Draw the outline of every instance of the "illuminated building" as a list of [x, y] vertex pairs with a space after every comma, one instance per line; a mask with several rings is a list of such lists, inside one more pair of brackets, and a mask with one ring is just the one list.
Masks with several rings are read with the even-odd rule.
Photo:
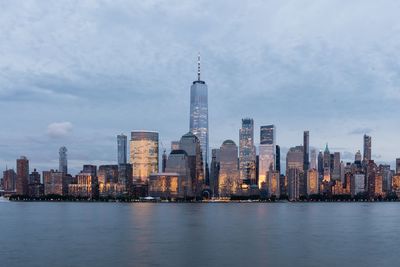
[[118, 164], [126, 164], [127, 162], [127, 136], [123, 134], [119, 134], [121, 135], [117, 135], [117, 160]]
[[240, 178], [249, 184], [254, 184], [256, 180], [256, 150], [254, 144], [254, 123], [253, 119], [247, 118], [242, 119], [242, 127], [239, 131], [239, 164]]
[[68, 193], [68, 186], [70, 182], [66, 174], [66, 173], [58, 171], [51, 170], [49, 171], [43, 171], [43, 175], [44, 193], [46, 195], [67, 195]]
[[308, 195], [317, 194], [319, 193], [319, 184], [318, 173], [316, 169], [314, 168], [309, 170], [308, 169], [307, 182], [307, 193]]
[[192, 189], [193, 193], [197, 196], [201, 196], [202, 191], [205, 180], [204, 174], [204, 170], [202, 157], [200, 140], [193, 133], [189, 132], [182, 136], [179, 145], [180, 150], [184, 150], [187, 154], [189, 163], [190, 175], [192, 182]]
[[235, 143], [231, 140], [225, 140], [220, 148], [220, 159], [219, 182], [219, 197], [229, 197], [233, 194], [235, 194], [240, 184], [239, 180], [238, 163], [238, 149]]
[[190, 172], [189, 161], [189, 157], [185, 150], [172, 150], [167, 160], [165, 173], [174, 173], [179, 175], [179, 186], [180, 184], [179, 191], [180, 195], [185, 198], [194, 196], [192, 185], [192, 181]]
[[130, 152], [130, 162], [133, 168], [133, 179], [138, 182], [147, 182], [148, 178], [151, 173], [158, 173], [159, 161], [159, 136], [158, 132], [146, 131], [131, 131]]
[[[160, 173], [156, 174], [151, 174], [149, 178], [149, 182], [148, 186], [149, 196], [154, 197], [159, 197], [163, 199], [169, 199], [184, 198], [183, 194], [184, 190], [182, 188], [182, 177], [177, 173]], [[182, 194], [179, 193], [182, 192]]]
[[27, 195], [28, 193], [28, 189], [29, 169], [29, 161], [26, 157], [22, 156], [21, 155], [20, 159], [17, 159], [17, 163], [16, 184], [16, 194], [19, 195]]
[[276, 160], [275, 156], [276, 142], [276, 130], [274, 125], [269, 125], [265, 126], [260, 126], [260, 142], [259, 151], [258, 174], [258, 185], [260, 189], [266, 189], [267, 183], [267, 171], [275, 171], [275, 164]]
[[365, 134], [363, 140], [363, 160], [368, 162], [369, 161], [371, 160], [371, 137]]
[[336, 181], [337, 180], [341, 180], [341, 170], [340, 153], [338, 152], [334, 152], [333, 157], [332, 175], [331, 178]]
[[400, 196], [400, 174], [398, 173], [394, 175], [393, 174], [392, 181], [392, 190], [399, 198]]
[[328, 146], [328, 144], [326, 144], [325, 150], [323, 156], [323, 166], [324, 170], [323, 175], [323, 182], [330, 182], [331, 180], [331, 165], [330, 154]]
[[107, 197], [105, 196], [110, 196], [114, 197], [121, 194], [125, 191], [125, 188], [120, 184], [118, 184], [118, 176], [119, 178], [118, 169], [118, 165], [100, 165], [98, 169], [98, 176], [97, 174], [98, 180], [99, 192], [100, 196]]
[[304, 178], [303, 166], [304, 162], [303, 157], [304, 155], [303, 150], [303, 146], [297, 146], [289, 149], [286, 159], [286, 171], [288, 183], [288, 194], [290, 200], [294, 200], [299, 199], [300, 195], [305, 195], [306, 191]]
[[366, 190], [367, 190], [370, 197], [375, 197], [376, 191], [377, 170], [377, 166], [373, 160], [369, 160], [366, 167]]
[[277, 171], [271, 171], [269, 172], [268, 173], [268, 187], [267, 185], [268, 191], [268, 195], [269, 197], [274, 196], [278, 198], [280, 197], [280, 185], [279, 181], [280, 177], [280, 173]]
[[319, 180], [321, 181], [323, 180], [324, 170], [324, 158], [322, 152], [323, 151], [319, 151], [318, 156], [318, 170]]
[[205, 168], [203, 173], [207, 174], [208, 164], [209, 139], [208, 116], [208, 88], [205, 82], [201, 80], [200, 73], [200, 54], [198, 57], [198, 74], [197, 80], [193, 81], [190, 91], [190, 130], [199, 140], [201, 148], [202, 153], [202, 157], [204, 164], [203, 168]]
[[313, 169], [318, 170], [317, 165], [317, 154], [315, 149], [311, 149], [310, 156], [310, 169]]
[[379, 172], [382, 176], [382, 190], [384, 193], [388, 193], [392, 191], [392, 177], [393, 173], [390, 168], [390, 165], [388, 165], [380, 164], [378, 168]]
[[67, 148], [64, 146], [59, 149], [59, 170], [60, 172], [64, 172], [66, 175], [68, 172], [67, 153]]
[[76, 177], [77, 184], [70, 184], [68, 187], [69, 195], [76, 197], [91, 198], [98, 196], [97, 195], [97, 178], [92, 174], [94, 173], [90, 173], [80, 172]]

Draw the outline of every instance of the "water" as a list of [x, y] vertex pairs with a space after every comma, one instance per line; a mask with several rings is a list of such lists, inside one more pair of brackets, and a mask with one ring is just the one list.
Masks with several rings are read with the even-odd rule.
[[110, 203], [69, 203], [12, 202], [0, 204], [0, 266], [178, 266], [354, 266], [399, 266], [398, 258], [400, 231], [400, 203], [227, 203], [194, 204]]

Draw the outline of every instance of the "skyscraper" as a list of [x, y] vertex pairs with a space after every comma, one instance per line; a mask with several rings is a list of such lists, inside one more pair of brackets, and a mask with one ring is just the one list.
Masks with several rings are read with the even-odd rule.
[[133, 179], [140, 182], [147, 182], [148, 179], [151, 173], [157, 173], [159, 166], [159, 136], [158, 132], [150, 131], [131, 131], [130, 152], [130, 163], [132, 164], [133, 172]]
[[118, 164], [126, 164], [127, 162], [127, 136], [123, 134], [121, 134], [117, 136], [117, 146], [118, 160]]
[[18, 158], [16, 162], [17, 167], [16, 184], [16, 194], [19, 195], [25, 195], [28, 193], [28, 189], [29, 169], [29, 161], [25, 156], [21, 156], [19, 160]]
[[317, 170], [317, 154], [315, 149], [311, 149], [310, 158], [310, 169], [314, 169]]
[[355, 155], [355, 162], [361, 162], [362, 160], [362, 158], [360, 150], [358, 150]]
[[239, 162], [240, 178], [243, 180], [248, 180], [254, 185], [256, 178], [256, 150], [254, 144], [254, 123], [253, 119], [246, 118], [242, 120], [242, 127], [239, 131]]
[[260, 189], [267, 186], [267, 172], [271, 170], [271, 171], [275, 171], [275, 166], [276, 160], [275, 156], [276, 143], [275, 130], [276, 130], [274, 125], [269, 125], [265, 126], [260, 126], [260, 135], [259, 158], [259, 172], [258, 183]]
[[239, 182], [238, 159], [238, 149], [235, 143], [231, 140], [227, 140], [223, 142], [223, 143], [220, 149], [220, 159], [219, 182], [219, 197], [228, 197], [236, 192], [239, 186]]
[[276, 145], [276, 154], [275, 156], [276, 160], [275, 167], [276, 165], [275, 170], [278, 171], [280, 174], [281, 172], [281, 170], [280, 157], [281, 159], [280, 154], [280, 146], [278, 145]]
[[371, 137], [365, 134], [363, 140], [363, 159], [364, 161], [368, 161], [371, 160]]
[[326, 144], [325, 150], [323, 156], [323, 169], [324, 167], [323, 176], [323, 181], [326, 182], [330, 182], [331, 178], [331, 155], [328, 146], [328, 144]]
[[395, 169], [397, 175], [398, 174], [400, 173], [400, 158], [396, 158], [396, 171]]
[[193, 81], [190, 92], [190, 131], [199, 139], [202, 152], [202, 156], [206, 175], [208, 172], [208, 159], [209, 139], [208, 116], [208, 88], [205, 82], [201, 80], [200, 73], [200, 54], [198, 57], [198, 79], [195, 81]]
[[304, 165], [304, 152], [302, 146], [297, 146], [289, 149], [286, 160], [286, 170], [288, 182], [288, 188], [289, 198], [292, 200], [298, 199], [301, 195], [305, 195], [307, 189], [306, 186], [306, 181], [304, 181], [304, 173], [303, 169]]
[[310, 163], [309, 154], [309, 131], [304, 131], [303, 136], [303, 147], [304, 151], [303, 152], [304, 154], [303, 159], [304, 157], [304, 162], [303, 167], [304, 173], [308, 173], [307, 172], [309, 168]]
[[62, 146], [59, 150], [59, 170], [60, 172], [64, 172], [66, 174], [68, 173], [67, 160], [67, 148], [64, 146]]

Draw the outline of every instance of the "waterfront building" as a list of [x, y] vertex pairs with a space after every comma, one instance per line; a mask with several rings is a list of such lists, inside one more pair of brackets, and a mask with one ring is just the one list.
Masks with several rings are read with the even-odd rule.
[[118, 165], [100, 165], [98, 169], [98, 176], [99, 195], [103, 197], [105, 197], [110, 196], [115, 197], [122, 194], [125, 190], [125, 189], [122, 185], [124, 184], [118, 184], [119, 173], [118, 172]]
[[400, 175], [399, 173], [395, 173], [397, 174], [393, 175], [392, 180], [392, 192], [394, 192], [399, 198], [400, 196]]
[[299, 199], [300, 196], [306, 194], [306, 184], [304, 172], [304, 161], [303, 156], [304, 158], [303, 146], [297, 146], [289, 149], [286, 160], [286, 173], [288, 181], [288, 192], [290, 200], [294, 200]]
[[365, 191], [365, 174], [359, 173], [357, 173], [352, 175], [352, 181], [351, 190], [352, 196], [354, 196], [360, 193], [366, 192]]
[[235, 194], [240, 185], [239, 177], [238, 164], [238, 148], [235, 143], [231, 140], [227, 140], [223, 142], [220, 148], [220, 159], [219, 182], [219, 197], [229, 197], [234, 194]]
[[380, 164], [378, 168], [379, 173], [382, 175], [382, 191], [386, 194], [390, 193], [392, 190], [392, 179], [393, 173], [391, 169], [390, 170], [390, 165], [382, 164]]
[[254, 184], [256, 180], [256, 150], [254, 144], [254, 123], [253, 119], [247, 118], [242, 119], [242, 127], [239, 131], [239, 163], [240, 179], [245, 183], [250, 184]]
[[275, 171], [275, 165], [276, 159], [275, 155], [276, 143], [276, 129], [274, 125], [260, 126], [260, 142], [259, 151], [258, 174], [258, 184], [259, 188], [265, 190], [267, 185], [267, 171]]
[[338, 152], [334, 152], [333, 157], [332, 174], [332, 180], [336, 181], [337, 180], [341, 180], [341, 168], [340, 153]]
[[371, 160], [371, 136], [369, 136], [365, 134], [363, 140], [363, 160], [367, 162]]
[[131, 188], [133, 181], [132, 183], [132, 178], [133, 172], [132, 165], [127, 163], [128, 164], [119, 164], [118, 167], [118, 183], [121, 185], [125, 186], [125, 191], [129, 193], [130, 193]]
[[323, 165], [324, 169], [323, 176], [323, 182], [328, 182], [328, 184], [331, 180], [331, 155], [329, 151], [328, 144], [326, 144], [325, 150], [323, 156]]
[[149, 177], [151, 173], [158, 173], [159, 163], [159, 136], [158, 132], [148, 131], [131, 131], [130, 152], [130, 162], [133, 168], [133, 180], [139, 182], [147, 182]]
[[66, 174], [66, 173], [55, 170], [51, 170], [49, 171], [43, 171], [43, 176], [44, 194], [47, 195], [68, 195], [68, 187], [71, 182]]
[[[164, 173], [170, 173], [177, 174], [179, 181], [179, 186], [178, 190], [179, 196], [185, 198], [194, 196], [193, 188], [192, 185], [191, 172], [189, 164], [189, 157], [186, 151], [182, 150], [172, 150], [167, 160], [166, 164], [166, 168]], [[149, 188], [155, 188], [150, 186]]]
[[28, 189], [29, 169], [29, 161], [25, 156], [21, 156], [16, 162], [17, 167], [16, 180], [16, 194], [19, 195], [27, 195], [28, 193]]
[[366, 190], [367, 190], [370, 197], [371, 198], [375, 197], [375, 196], [377, 192], [376, 190], [379, 190], [379, 186], [377, 189], [377, 182], [378, 178], [377, 171], [377, 166], [373, 160], [369, 160], [367, 163], [366, 168]]
[[197, 196], [201, 196], [202, 190], [205, 182], [204, 169], [202, 157], [201, 146], [200, 141], [197, 136], [190, 132], [182, 136], [179, 144], [179, 148], [187, 153], [189, 163], [190, 175], [192, 182], [192, 189], [193, 193]]
[[276, 196], [274, 197], [278, 198], [280, 197], [280, 173], [277, 171], [269, 171], [268, 174], [268, 185], [267, 187], [268, 197]]
[[220, 149], [212, 149], [212, 158], [210, 168], [210, 187], [214, 195], [217, 195], [218, 191], [218, 182], [220, 166]]
[[160, 173], [154, 174], [154, 173], [150, 175], [149, 180], [148, 186], [149, 196], [154, 197], [158, 197], [162, 199], [169, 199], [174, 200], [180, 198], [185, 198], [183, 194], [184, 190], [182, 187], [184, 183], [181, 181], [185, 179], [177, 173]]
[[117, 135], [117, 160], [118, 164], [126, 164], [127, 162], [127, 136], [123, 134], [119, 134], [121, 135]]
[[66, 174], [68, 173], [68, 169], [67, 152], [67, 148], [64, 146], [59, 149], [59, 170], [60, 172], [64, 172]]
[[3, 187], [4, 191], [11, 192], [15, 191], [16, 189], [16, 174], [14, 170], [12, 169], [5, 169], [7, 170], [3, 171]]
[[200, 54], [198, 57], [198, 71], [197, 80], [193, 81], [190, 91], [190, 130], [199, 140], [201, 148], [202, 154], [202, 159], [204, 163], [204, 169], [203, 173], [207, 175], [208, 171], [209, 131], [208, 124], [208, 89], [207, 85], [205, 81], [201, 80], [200, 71]]
[[310, 195], [315, 194], [319, 194], [319, 183], [318, 172], [315, 168], [311, 168], [313, 169], [308, 170], [307, 179], [307, 194]]
[[40, 197], [44, 195], [44, 186], [41, 182], [41, 177], [39, 173], [34, 168], [34, 171], [29, 175], [28, 190], [28, 195], [31, 197]]

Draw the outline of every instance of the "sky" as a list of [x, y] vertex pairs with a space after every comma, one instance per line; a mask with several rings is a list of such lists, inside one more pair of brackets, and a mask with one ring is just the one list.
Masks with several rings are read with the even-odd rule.
[[58, 150], [61, 145], [68, 148], [69, 169], [76, 174], [83, 164], [114, 164], [117, 158], [116, 135], [140, 129], [160, 131], [161, 148], [169, 150], [171, 140], [177, 140], [189, 130], [189, 101], [190, 85], [197, 75], [197, 53], [201, 53], [201, 75], [208, 85], [210, 147], [220, 147], [224, 140], [231, 139], [238, 143], [238, 134], [242, 118], [251, 117], [255, 122], [255, 142], [259, 143], [259, 126], [274, 123], [277, 128], [277, 143], [282, 147], [283, 161], [289, 147], [301, 144], [303, 130], [310, 130], [310, 145], [320, 151], [328, 143], [331, 151], [341, 152], [343, 161], [353, 160], [355, 151], [362, 150], [363, 133], [372, 135], [372, 156], [378, 162], [393, 164], [396, 157], [400, 157], [400, 142], [398, 144], [400, 99], [400, 1], [341, 1], [337, 0], [227, 1], [204, 0], [196, 1], [62, 1], [0, 0], [0, 122], [0, 172], [6, 168], [15, 168], [15, 159], [24, 154], [30, 159], [30, 167], [41, 171], [58, 167]]

